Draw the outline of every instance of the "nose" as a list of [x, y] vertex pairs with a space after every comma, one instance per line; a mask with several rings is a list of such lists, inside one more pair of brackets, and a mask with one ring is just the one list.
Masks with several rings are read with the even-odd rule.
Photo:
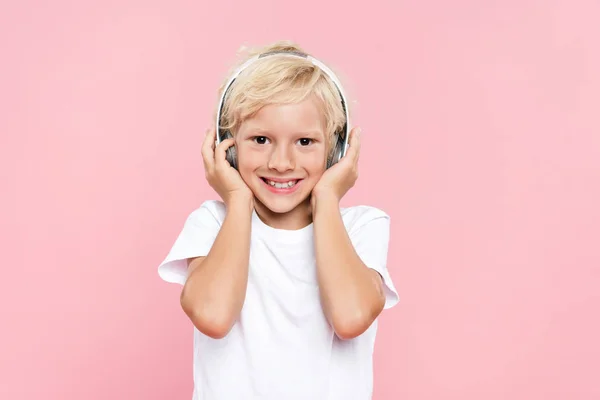
[[293, 153], [288, 147], [284, 145], [280, 145], [275, 147], [272, 152], [268, 164], [268, 168], [279, 172], [283, 172], [295, 169], [295, 162], [294, 158]]

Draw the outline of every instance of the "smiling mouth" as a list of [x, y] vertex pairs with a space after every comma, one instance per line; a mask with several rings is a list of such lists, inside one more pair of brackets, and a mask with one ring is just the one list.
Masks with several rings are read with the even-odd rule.
[[262, 177], [261, 178], [265, 183], [274, 188], [279, 189], [286, 189], [294, 187], [300, 180], [298, 179], [291, 180], [282, 182], [278, 181], [272, 181], [266, 178]]

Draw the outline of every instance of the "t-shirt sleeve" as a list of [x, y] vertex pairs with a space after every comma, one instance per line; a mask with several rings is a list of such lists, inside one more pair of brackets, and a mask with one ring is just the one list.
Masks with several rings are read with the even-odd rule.
[[360, 217], [357, 225], [350, 230], [349, 235], [357, 253], [366, 266], [375, 270], [380, 274], [383, 279], [385, 296], [385, 302], [384, 309], [388, 309], [397, 304], [399, 300], [399, 296], [391, 277], [387, 267], [387, 261], [390, 232], [390, 217], [383, 212], [376, 209], [370, 209], [373, 210]]
[[208, 255], [222, 224], [222, 211], [219, 203], [215, 201], [206, 201], [201, 206], [190, 213], [185, 222], [179, 234], [164, 260], [159, 264], [158, 271], [159, 277], [165, 281], [171, 283], [185, 284], [188, 274], [187, 259], [190, 258]]

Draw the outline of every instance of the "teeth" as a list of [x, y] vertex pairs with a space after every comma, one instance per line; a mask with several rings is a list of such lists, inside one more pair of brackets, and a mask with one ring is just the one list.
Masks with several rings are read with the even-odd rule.
[[276, 188], [282, 189], [289, 188], [293, 187], [297, 182], [298, 181], [294, 180], [286, 182], [274, 182], [266, 179], [266, 182], [270, 185]]

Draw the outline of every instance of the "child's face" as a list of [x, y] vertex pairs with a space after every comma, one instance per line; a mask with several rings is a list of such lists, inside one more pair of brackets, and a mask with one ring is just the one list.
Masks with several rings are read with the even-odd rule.
[[[300, 103], [280, 105], [269, 105], [264, 107], [250, 119], [245, 120], [241, 125], [235, 137], [238, 160], [238, 169], [243, 179], [260, 202], [271, 211], [278, 214], [289, 213], [307, 201], [312, 190], [325, 170], [327, 145], [325, 139], [325, 121], [317, 102], [312, 97]], [[276, 187], [272, 185], [277, 180]]]

